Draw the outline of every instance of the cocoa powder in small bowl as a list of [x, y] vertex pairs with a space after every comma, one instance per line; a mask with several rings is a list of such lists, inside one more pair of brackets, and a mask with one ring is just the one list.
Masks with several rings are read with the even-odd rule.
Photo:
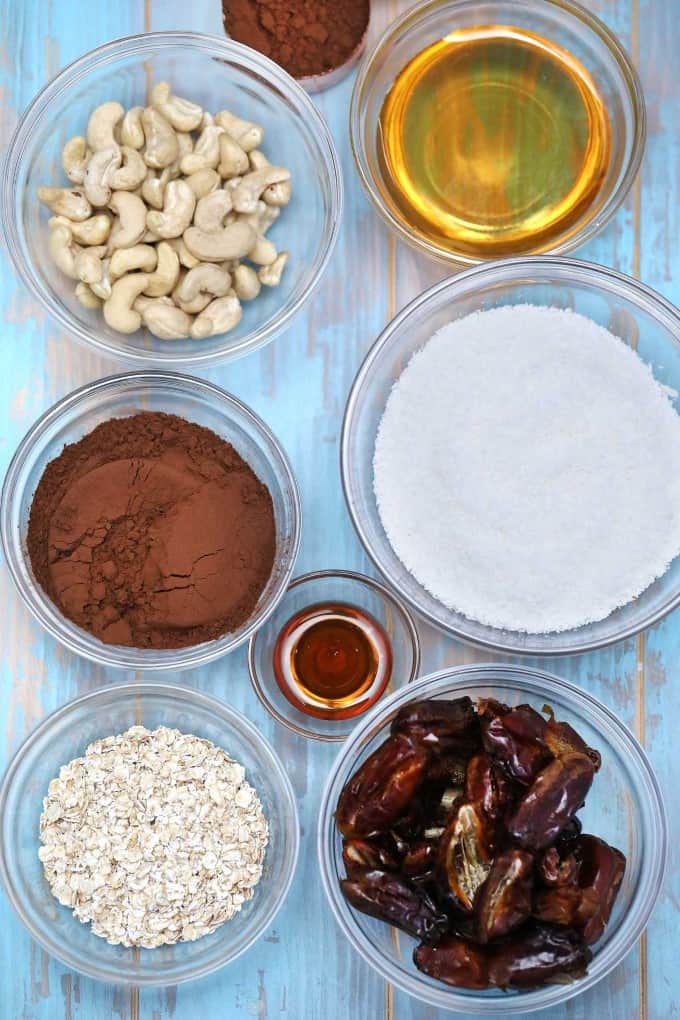
[[360, 54], [365, 38], [370, 16], [370, 0], [344, 0], [340, 4], [327, 0], [223, 0], [223, 18], [226, 32], [234, 40], [256, 49], [276, 62], [311, 91], [333, 84], [343, 76], [340, 71], [348, 71]]
[[32, 501], [28, 526], [27, 545], [34, 576], [63, 614], [106, 644], [162, 649], [179, 648], [211, 640], [237, 629], [251, 616], [271, 574], [275, 555], [276, 533], [271, 494], [233, 447], [209, 429], [171, 414], [146, 412], [105, 421], [77, 442], [69, 445], [45, 468]]

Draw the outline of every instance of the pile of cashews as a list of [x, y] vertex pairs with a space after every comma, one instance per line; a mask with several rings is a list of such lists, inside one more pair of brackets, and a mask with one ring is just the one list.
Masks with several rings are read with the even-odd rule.
[[203, 338], [231, 331], [242, 318], [242, 302], [256, 298], [263, 287], [278, 286], [289, 253], [279, 251], [265, 235], [291, 197], [290, 171], [270, 163], [260, 149], [265, 134], [262, 128], [223, 109], [213, 116], [197, 104], [174, 95], [168, 82], [158, 82], [152, 89], [150, 106], [125, 109], [116, 101], [102, 103], [90, 114], [85, 137], [75, 136], [65, 144], [61, 163], [74, 188], [39, 187], [37, 197], [51, 209], [49, 251], [59, 269], [76, 282], [76, 297], [85, 308], [101, 308], [108, 326], [127, 335], [143, 326], [160, 339]]

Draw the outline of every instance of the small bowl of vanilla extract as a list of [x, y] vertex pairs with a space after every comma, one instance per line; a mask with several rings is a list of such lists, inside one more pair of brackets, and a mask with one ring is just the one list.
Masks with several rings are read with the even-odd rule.
[[574, 0], [484, 0], [426, 0], [393, 22], [361, 63], [352, 96], [350, 122], [352, 146], [361, 180], [378, 212], [401, 237], [417, 249], [451, 265], [472, 264], [512, 256], [569, 251], [598, 232], [620, 206], [631, 187], [642, 158], [646, 132], [645, 106], [640, 81], [631, 60], [615, 36], [601, 20]]
[[420, 644], [413, 617], [400, 599], [376, 580], [353, 571], [329, 570], [305, 574], [293, 580], [271, 617], [249, 642], [249, 668], [254, 690], [268, 711], [283, 725], [305, 737], [326, 741], [344, 740], [360, 717], [383, 696], [415, 680], [420, 667]]

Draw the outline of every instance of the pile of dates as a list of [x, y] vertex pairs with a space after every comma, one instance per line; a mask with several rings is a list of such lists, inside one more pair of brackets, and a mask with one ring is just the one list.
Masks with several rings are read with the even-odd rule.
[[347, 876], [341, 883], [345, 898], [357, 909], [400, 928], [419, 940], [413, 959], [419, 970], [450, 985], [469, 989], [526, 988], [583, 977], [592, 955], [589, 946], [602, 935], [622, 881], [626, 862], [623, 854], [596, 836], [584, 834], [575, 813], [583, 806], [601, 759], [568, 723], [558, 722], [547, 707], [542, 715], [526, 704], [512, 708], [490, 699], [474, 703], [463, 696], [455, 700], [420, 700], [404, 706], [392, 721], [390, 736], [359, 768], [344, 787], [337, 805], [336, 824], [343, 837], [343, 859]]

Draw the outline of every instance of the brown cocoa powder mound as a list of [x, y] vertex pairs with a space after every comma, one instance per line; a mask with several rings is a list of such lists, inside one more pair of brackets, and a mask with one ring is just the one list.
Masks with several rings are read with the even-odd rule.
[[65, 615], [105, 643], [144, 648], [178, 648], [211, 640], [236, 629], [249, 618], [271, 574], [275, 552], [275, 524], [271, 494], [233, 447], [210, 430], [171, 414], [145, 412], [103, 423], [48, 464], [37, 486], [30, 511], [27, 545], [33, 571], [42, 588]]
[[315, 0], [223, 0], [223, 18], [226, 31], [233, 39], [260, 51], [272, 59], [296, 78], [324, 73], [335, 69], [346, 61], [360, 42], [368, 25], [370, 10], [370, 0], [344, 0], [340, 3]]

